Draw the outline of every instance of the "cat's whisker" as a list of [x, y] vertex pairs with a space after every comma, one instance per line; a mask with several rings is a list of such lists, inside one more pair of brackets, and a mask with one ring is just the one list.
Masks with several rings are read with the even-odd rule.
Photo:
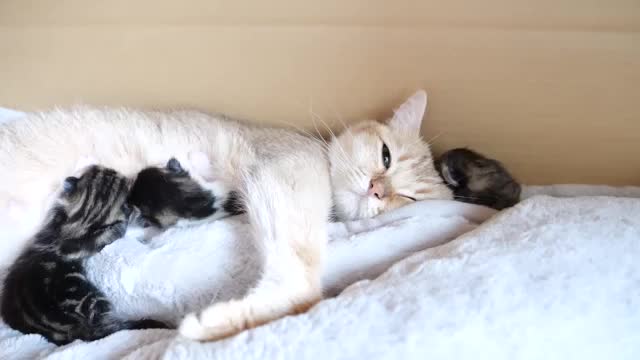
[[422, 143], [426, 143], [430, 148], [431, 146], [431, 145], [420, 137], [418, 137], [418, 138], [409, 143], [405, 145], [405, 147], [410, 148], [416, 145], [417, 144]]
[[353, 134], [350, 127], [344, 122], [342, 117], [337, 110], [333, 107], [332, 108], [332, 112], [333, 110], [334, 114], [343, 127], [343, 131], [346, 131], [349, 135], [352, 139], [353, 138]]
[[[345, 174], [349, 175], [350, 180], [357, 183], [360, 177], [366, 177], [365, 173], [360, 170], [359, 168], [355, 167], [350, 159], [347, 155], [345, 150], [342, 146], [337, 140], [337, 136], [331, 128], [322, 118], [318, 113], [314, 111], [311, 104], [310, 108], [310, 112], [312, 119], [316, 119], [320, 121], [329, 132], [332, 139], [340, 151], [338, 154], [337, 154], [342, 162], [341, 169]], [[333, 107], [334, 113], [343, 126], [343, 131], [348, 132], [349, 136], [353, 139], [353, 135], [350, 129], [344, 122], [341, 117]]]
[[358, 174], [355, 168], [352, 163], [349, 162], [342, 158], [342, 156], [339, 156], [336, 160], [334, 166], [335, 164], [335, 167], [351, 177], [357, 176]]
[[323, 135], [319, 129], [316, 123], [315, 118], [317, 116], [313, 109], [313, 100], [311, 97], [309, 100], [309, 107], [308, 112], [313, 125], [316, 132], [319, 138], [323, 139], [324, 142], [328, 145]]
[[317, 135], [312, 133], [305, 129], [290, 122], [289, 122], [282, 120], [278, 120], [277, 123], [283, 125], [289, 126], [307, 136], [313, 141], [317, 143], [326, 149], [329, 145], [320, 134]]
[[330, 133], [332, 139], [340, 151], [342, 157], [346, 162], [349, 158], [346, 153], [346, 152], [342, 146], [337, 140], [337, 136], [336, 135], [328, 125], [318, 114], [313, 111], [313, 109], [310, 109], [312, 116], [321, 122]]
[[310, 99], [309, 108], [308, 112], [314, 128], [318, 136], [318, 137], [322, 138], [325, 143], [326, 143], [326, 140], [325, 140], [316, 123], [315, 118], [316, 115], [313, 109], [313, 106], [312, 99]]
[[313, 109], [310, 109], [310, 112], [312, 116], [312, 118], [319, 120], [322, 124], [328, 131], [330, 135], [332, 138], [333, 139], [337, 138], [336, 134], [333, 131], [326, 121], [324, 121], [320, 115], [316, 113]]
[[[322, 121], [316, 113], [311, 109], [310, 110], [310, 114], [313, 125], [318, 135], [318, 136], [322, 137], [322, 135], [319, 129], [315, 120], [318, 118], [318, 120]], [[331, 140], [334, 141], [337, 139], [335, 135], [326, 124], [326, 123], [323, 122], [325, 126], [330, 132]], [[340, 144], [336, 142], [337, 146], [342, 150], [343, 154], [344, 152], [341, 148]], [[328, 148], [330, 144], [326, 142], [327, 141], [323, 139]]]
[[432, 146], [432, 143], [445, 133], [445, 131], [442, 131], [436, 135], [428, 140], [426, 140], [426, 143], [430, 146]]
[[367, 178], [362, 171], [356, 167], [349, 161], [343, 157], [339, 152], [338, 157], [332, 161], [332, 165], [342, 173], [346, 177], [353, 183], [361, 183], [362, 178]]
[[[352, 174], [357, 178], [357, 177], [366, 178], [367, 176], [363, 170], [358, 167], [352, 166], [353, 164], [350, 163], [349, 169]], [[349, 127], [341, 120], [340, 120], [343, 125], [344, 129], [343, 131], [346, 131], [353, 140], [354, 136]], [[337, 143], [340, 148], [342, 154], [345, 154], [342, 156], [346, 156], [344, 148], [339, 144], [341, 143]]]
[[[326, 140], [313, 121], [313, 118], [311, 118], [315, 130], [315, 134], [308, 130], [302, 127], [290, 122], [283, 120], [277, 120], [277, 124], [285, 125], [291, 127], [305, 135], [311, 140], [322, 146], [324, 149], [328, 149], [329, 144]], [[312, 99], [310, 96], [309, 102], [309, 106], [312, 107]]]
[[317, 134], [317, 135], [325, 145], [328, 149], [330, 145], [326, 140], [325, 140], [316, 123], [314, 119], [313, 114], [311, 114], [311, 117], [312, 123]]
[[[310, 103], [310, 108], [309, 110], [315, 127], [318, 132], [317, 127], [314, 120], [316, 119], [320, 121], [329, 132], [334, 142], [340, 151], [339, 155], [342, 161], [345, 163], [343, 167], [344, 171], [349, 173], [352, 176], [359, 177], [366, 177], [366, 174], [358, 168], [354, 167], [342, 145], [337, 140], [337, 135], [333, 132], [331, 128], [322, 118], [319, 114], [314, 111], [312, 103]], [[350, 136], [353, 137], [353, 135], [349, 129], [343, 121], [339, 119], [344, 127], [348, 131]]]
[[365, 178], [366, 176], [364, 172], [360, 169], [355, 166], [354, 165], [350, 160], [345, 158], [346, 157], [338, 153], [338, 159], [336, 159], [341, 167], [342, 171], [346, 173], [352, 178], [358, 179], [359, 178]]
[[275, 121], [277, 125], [282, 125], [293, 128], [294, 129], [308, 136], [314, 141], [319, 141], [319, 140], [316, 135], [313, 134], [301, 127], [293, 123], [283, 120], [279, 119]]

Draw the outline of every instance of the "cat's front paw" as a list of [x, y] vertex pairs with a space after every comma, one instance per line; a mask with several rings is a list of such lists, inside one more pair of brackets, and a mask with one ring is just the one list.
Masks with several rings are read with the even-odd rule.
[[183, 320], [179, 327], [179, 331], [181, 335], [190, 339], [201, 341], [210, 341], [225, 338], [236, 334], [249, 327], [242, 310], [238, 301], [232, 301], [213, 305], [201, 312], [188, 314]]
[[298, 314], [306, 311], [320, 299], [320, 294], [310, 294], [309, 296], [273, 299], [266, 301], [257, 297], [240, 300], [235, 300], [214, 304], [199, 313], [192, 313], [187, 315], [180, 324], [179, 331], [181, 335], [190, 339], [201, 341], [211, 341], [226, 338], [245, 330], [259, 326], [288, 315]]

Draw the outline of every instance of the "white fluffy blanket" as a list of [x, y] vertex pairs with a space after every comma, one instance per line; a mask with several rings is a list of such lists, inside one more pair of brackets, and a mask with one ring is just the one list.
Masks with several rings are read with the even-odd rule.
[[[335, 298], [326, 299], [304, 314], [288, 317], [221, 341], [201, 344], [184, 339], [171, 330], [122, 331], [97, 342], [77, 342], [58, 349], [35, 334], [26, 336], [0, 325], [0, 358], [73, 358], [78, 359], [137, 358], [350, 359], [604, 359], [640, 359], [640, 236], [640, 199], [607, 197], [557, 198], [537, 196], [497, 215], [479, 227], [447, 243], [443, 243], [471, 229], [493, 212], [487, 209], [451, 202], [422, 202], [368, 221], [332, 225], [325, 285], [335, 291], [353, 280], [376, 277], [390, 264], [415, 251], [428, 248], [398, 262], [378, 278], [356, 282]], [[145, 315], [176, 322], [185, 312], [204, 305], [212, 299], [221, 300], [242, 294], [260, 266], [251, 257], [251, 245], [241, 218], [168, 231], [148, 245], [122, 239], [112, 245], [90, 263], [93, 277], [115, 302], [121, 314], [134, 317]]]
[[[147, 244], [142, 244], [131, 234], [109, 246], [88, 262], [90, 276], [114, 303], [119, 313], [126, 318], [150, 317], [176, 324], [188, 312], [200, 309], [214, 301], [222, 301], [241, 296], [255, 281], [261, 265], [253, 248], [248, 227], [243, 216], [218, 221], [197, 223], [171, 229], [160, 235]], [[374, 219], [345, 223], [330, 224], [330, 245], [326, 270], [323, 281], [327, 294], [336, 294], [348, 285], [362, 279], [371, 279], [379, 275], [395, 262], [423, 249], [442, 244], [476, 227], [496, 212], [490, 209], [451, 201], [425, 201], [385, 214]], [[107, 358], [118, 358], [145, 344], [165, 343], [176, 336], [175, 331], [154, 330], [122, 332], [101, 341], [84, 344], [80, 342], [58, 349], [37, 335], [24, 336], [2, 325], [0, 327], [0, 359], [5, 356], [29, 358], [47, 356], [54, 358], [72, 356], [80, 358], [103, 356]]]

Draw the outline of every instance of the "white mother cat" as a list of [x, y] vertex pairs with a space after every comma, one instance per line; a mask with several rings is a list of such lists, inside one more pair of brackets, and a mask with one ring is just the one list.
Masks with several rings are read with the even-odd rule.
[[[421, 140], [419, 133], [427, 99], [425, 91], [419, 91], [398, 108], [387, 124], [365, 121], [349, 127], [326, 147], [317, 140], [287, 129], [260, 126], [196, 112], [141, 112], [124, 109], [106, 109], [84, 108], [35, 114], [0, 126], [0, 210], [18, 219], [21, 211], [45, 210], [48, 200], [64, 178], [73, 172], [81, 160], [88, 157], [105, 166], [113, 168], [127, 175], [133, 175], [144, 167], [166, 163], [169, 158], [176, 157], [198, 180], [222, 197], [233, 189], [241, 194], [264, 266], [261, 279], [243, 299], [215, 304], [197, 314], [187, 315], [180, 327], [181, 334], [193, 339], [210, 340], [221, 338], [289, 314], [303, 311], [321, 298], [320, 276], [327, 239], [327, 224], [332, 206], [341, 220], [370, 217], [413, 201], [425, 199], [449, 199], [453, 196], [435, 171], [428, 144]], [[33, 219], [22, 225], [34, 227], [41, 219]]]

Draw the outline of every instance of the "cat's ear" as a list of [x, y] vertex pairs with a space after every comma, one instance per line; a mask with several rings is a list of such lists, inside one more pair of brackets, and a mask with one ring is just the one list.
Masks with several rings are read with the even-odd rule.
[[420, 131], [422, 120], [427, 107], [427, 93], [423, 90], [419, 90], [405, 101], [400, 107], [395, 110], [393, 116], [389, 122], [389, 126], [393, 129], [398, 131], [416, 133], [417, 135]]
[[76, 177], [68, 177], [64, 180], [63, 185], [63, 191], [66, 195], [76, 190], [79, 179]]
[[182, 174], [186, 173], [186, 172], [179, 161], [175, 158], [171, 158], [166, 165], [166, 167], [171, 173], [176, 174]]

